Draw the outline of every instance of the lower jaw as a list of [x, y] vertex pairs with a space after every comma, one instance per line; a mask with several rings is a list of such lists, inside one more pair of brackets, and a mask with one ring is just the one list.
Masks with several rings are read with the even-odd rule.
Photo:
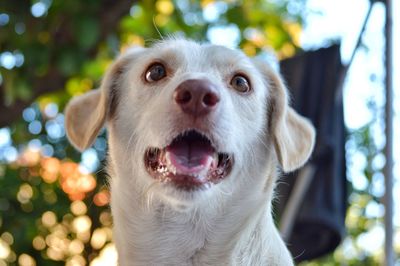
[[218, 183], [222, 180], [211, 180], [207, 177], [203, 178], [199, 178], [191, 176], [185, 175], [181, 175], [177, 174], [175, 175], [171, 173], [172, 174], [166, 175], [151, 175], [153, 179], [154, 179], [161, 183], [161, 184], [170, 185], [179, 190], [190, 192], [204, 190], [211, 188], [213, 185]]
[[229, 174], [231, 170], [233, 164], [233, 160], [230, 156], [226, 155], [221, 155], [221, 158], [220, 162], [216, 168], [209, 169], [207, 173], [197, 173], [202, 176], [196, 176], [196, 174], [181, 174], [173, 172], [166, 165], [162, 163], [154, 157], [153, 160], [145, 157], [145, 167], [149, 175], [155, 180], [162, 184], [170, 185], [179, 190], [192, 192], [194, 191], [205, 190], [220, 182], [226, 178]]

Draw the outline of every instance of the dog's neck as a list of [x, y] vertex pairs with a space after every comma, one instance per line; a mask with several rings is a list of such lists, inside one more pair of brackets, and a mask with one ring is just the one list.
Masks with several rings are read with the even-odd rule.
[[[258, 184], [253, 184], [251, 191], [245, 186], [240, 187], [228, 197], [221, 197], [221, 199], [203, 203], [201, 207], [193, 207], [186, 210], [176, 210], [162, 203], [152, 202], [151, 206], [144, 204], [140, 199], [144, 196], [137, 194], [139, 190], [129, 191], [132, 187], [123, 184], [122, 180], [132, 180], [132, 177], [126, 178], [118, 175], [128, 174], [123, 172], [117, 173], [109, 170], [112, 182], [112, 207], [114, 218], [114, 236], [119, 254], [120, 265], [211, 265], [234, 264], [243, 256], [250, 263], [252, 253], [258, 260], [262, 252], [266, 262], [274, 245], [281, 242], [274, 227], [270, 207], [273, 191], [273, 186], [264, 184], [268, 182], [275, 182], [276, 173], [267, 173], [268, 177]], [[276, 241], [266, 244], [264, 235], [276, 235]], [[255, 249], [247, 249], [251, 245]], [[264, 191], [267, 187], [271, 191]], [[259, 188], [255, 192], [254, 187]]]

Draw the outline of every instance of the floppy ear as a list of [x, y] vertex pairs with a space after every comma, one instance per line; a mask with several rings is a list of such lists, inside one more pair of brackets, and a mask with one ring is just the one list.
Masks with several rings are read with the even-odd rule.
[[74, 98], [69, 102], [65, 110], [65, 126], [68, 139], [78, 150], [83, 151], [91, 145], [104, 125], [106, 120], [112, 118], [115, 114], [116, 104], [117, 106], [120, 91], [118, 88], [120, 82], [119, 80], [124, 70], [124, 68], [130, 60], [133, 55], [129, 53], [121, 56], [115, 62], [106, 73], [103, 79], [101, 87]]
[[105, 122], [107, 101], [108, 101], [107, 97], [103, 95], [101, 89], [97, 89], [86, 93], [84, 95], [78, 96], [71, 100], [68, 104], [65, 111], [65, 126], [68, 139], [72, 143], [74, 147], [81, 151], [82, 151], [89, 147], [92, 143]]
[[256, 64], [263, 74], [269, 89], [268, 112], [268, 134], [272, 139], [278, 160], [284, 172], [289, 172], [300, 168], [309, 158], [314, 147], [315, 139], [315, 130], [311, 123], [305, 118], [301, 116], [289, 106], [287, 92], [287, 90], [281, 78], [277, 73], [264, 63], [260, 62], [256, 62]]

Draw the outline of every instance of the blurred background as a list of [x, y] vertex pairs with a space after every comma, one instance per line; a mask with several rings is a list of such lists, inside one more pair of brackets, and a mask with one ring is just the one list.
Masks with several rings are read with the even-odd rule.
[[[330, 251], [313, 258], [302, 259], [301, 265], [382, 265], [384, 261], [384, 214], [383, 197], [385, 193], [383, 169], [385, 162], [383, 151], [385, 145], [384, 120], [385, 90], [384, 46], [385, 4], [379, 1], [357, 0], [348, 1], [306, 0], [193, 1], [189, 0], [147, 0], [143, 1], [113, 0], [60, 1], [52, 0], [0, 0], [0, 265], [94, 265], [116, 265], [117, 256], [112, 239], [112, 219], [108, 205], [110, 198], [103, 166], [107, 148], [105, 130], [97, 139], [92, 147], [80, 154], [71, 147], [65, 136], [63, 109], [70, 98], [98, 87], [102, 76], [116, 55], [131, 45], [150, 45], [155, 41], [172, 34], [242, 49], [248, 56], [260, 56], [290, 72], [284, 62], [333, 47], [339, 47], [339, 63], [346, 71], [339, 95], [344, 112], [344, 154], [346, 161], [343, 175], [334, 175], [344, 182], [342, 197], [345, 204], [343, 217], [336, 222], [345, 228], [339, 232], [339, 240]], [[394, 136], [400, 136], [399, 109], [400, 18], [395, 13], [400, 10], [400, 0], [393, 0], [394, 61]], [[393, 190], [395, 197], [393, 234], [396, 265], [400, 265], [400, 184], [400, 138], [394, 137], [394, 183]], [[364, 31], [361, 30], [369, 9], [370, 15]], [[322, 63], [318, 68], [322, 69], [330, 67]], [[361, 32], [360, 43], [356, 43]]]

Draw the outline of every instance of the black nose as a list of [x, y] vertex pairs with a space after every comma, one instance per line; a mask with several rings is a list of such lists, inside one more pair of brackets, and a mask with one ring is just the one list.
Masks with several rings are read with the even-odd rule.
[[216, 108], [220, 99], [219, 95], [214, 84], [207, 80], [199, 79], [191, 79], [183, 82], [175, 89], [174, 96], [175, 101], [184, 113], [197, 117], [206, 115]]

